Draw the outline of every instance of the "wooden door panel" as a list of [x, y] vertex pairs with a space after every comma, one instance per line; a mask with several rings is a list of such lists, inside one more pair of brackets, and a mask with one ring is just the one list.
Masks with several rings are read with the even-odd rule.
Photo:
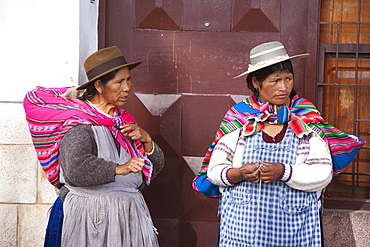
[[[144, 30], [135, 32], [135, 53], [137, 57], [144, 58], [144, 63], [136, 69], [135, 77], [136, 81], [135, 89], [141, 92], [172, 93], [192, 93], [223, 94], [226, 92], [229, 94], [240, 94], [245, 95], [249, 93], [243, 78], [239, 80], [233, 80], [232, 77], [238, 74], [236, 67], [240, 71], [247, 70], [246, 60], [246, 50], [240, 48], [245, 39], [242, 33], [228, 33], [228, 35], [218, 32], [203, 33], [193, 32], [173, 32], [165, 31], [155, 32]], [[279, 39], [278, 33], [271, 35], [271, 39]], [[256, 45], [259, 41], [252, 40], [248, 45]], [[268, 35], [260, 35], [264, 37]]]
[[[321, 7], [321, 22], [337, 22], [334, 24], [326, 24], [321, 26], [320, 35], [320, 39], [321, 43], [356, 43], [357, 39], [357, 35], [358, 27], [355, 23], [359, 21], [362, 22], [369, 22], [370, 20], [370, 1], [366, 0], [361, 0], [360, 3], [362, 12], [358, 8], [359, 4], [359, 0], [322, 0]], [[361, 24], [360, 27], [361, 28], [360, 35], [360, 44], [368, 44], [370, 40], [370, 24]], [[345, 23], [352, 22], [354, 23], [348, 24], [341, 24], [339, 27], [337, 23]]]
[[229, 31], [230, 27], [231, 1], [225, 1], [211, 0], [207, 1], [189, 0], [184, 1], [183, 18], [184, 21], [183, 26], [183, 30], [196, 31]]
[[166, 159], [165, 168], [149, 187], [143, 191], [154, 221], [159, 231], [160, 246], [216, 246], [218, 232], [217, 199], [211, 199], [191, 189], [191, 183], [194, 176], [194, 171], [199, 169], [203, 157], [212, 141], [222, 117], [228, 108], [251, 93], [246, 86], [245, 78], [231, 79], [235, 76], [247, 70], [249, 57], [248, 53], [251, 48], [261, 43], [276, 40], [282, 41], [291, 55], [309, 52], [310, 56], [306, 59], [294, 62], [296, 88], [301, 96], [309, 95], [314, 102], [315, 86], [317, 38], [316, 40], [319, 0], [274, 0], [237, 0], [229, 1], [213, 0], [209, 1], [183, 0], [139, 0], [133, 1], [111, 0], [101, 0], [99, 18], [99, 48], [118, 44], [128, 61], [144, 61], [133, 72], [134, 94], [127, 104], [127, 108], [144, 128], [148, 128], [154, 139], [163, 149]]
[[182, 17], [183, 1], [181, 0], [137, 0], [135, 8], [135, 15], [133, 16], [136, 20], [136, 29], [169, 30], [182, 30]]
[[[274, 1], [270, 1], [264, 0], [265, 1], [255, 0], [251, 1], [245, 0], [235, 0], [234, 3], [232, 11], [233, 11], [232, 20], [232, 31], [244, 31], [267, 32], [280, 32], [280, 11], [275, 11], [281, 8], [281, 0]], [[258, 24], [257, 26], [255, 20], [258, 20]]]

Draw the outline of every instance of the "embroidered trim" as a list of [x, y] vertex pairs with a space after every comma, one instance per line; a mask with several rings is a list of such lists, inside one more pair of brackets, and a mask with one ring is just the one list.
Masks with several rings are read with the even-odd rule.
[[227, 167], [224, 167], [221, 172], [221, 181], [227, 186], [231, 186], [235, 184], [231, 182], [228, 177], [228, 173], [231, 168]]
[[284, 171], [283, 175], [280, 180], [284, 182], [288, 182], [291, 178], [292, 174], [292, 166], [290, 165], [283, 164], [284, 166]]
[[281, 163], [281, 164], [283, 168], [282, 172], [278, 179], [278, 180], [282, 180], [281, 179], [285, 173], [286, 168], [285, 170], [285, 164]]

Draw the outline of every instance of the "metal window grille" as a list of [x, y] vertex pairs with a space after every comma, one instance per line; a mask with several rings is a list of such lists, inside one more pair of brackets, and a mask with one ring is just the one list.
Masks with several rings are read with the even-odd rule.
[[368, 142], [357, 156], [350, 166], [345, 169], [338, 177], [334, 178], [327, 191], [328, 195], [337, 198], [348, 198], [366, 200], [370, 198], [370, 149], [369, 145], [370, 139], [370, 96], [370, 1], [360, 0], [345, 0], [341, 1], [329, 0], [323, 0], [321, 6], [319, 56], [319, 77], [317, 83], [317, 105], [326, 120], [331, 124], [348, 133], [352, 133], [364, 139]]

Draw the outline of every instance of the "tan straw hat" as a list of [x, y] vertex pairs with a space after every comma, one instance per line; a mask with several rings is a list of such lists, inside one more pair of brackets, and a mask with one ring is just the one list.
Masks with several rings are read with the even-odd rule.
[[120, 49], [116, 46], [104, 48], [99, 50], [92, 54], [85, 60], [84, 65], [87, 77], [89, 81], [78, 87], [76, 90], [85, 89], [89, 83], [109, 73], [124, 67], [126, 67], [130, 70], [142, 63], [142, 61], [138, 62], [131, 63], [127, 63]]
[[282, 43], [278, 41], [274, 41], [272, 42], [264, 43], [253, 48], [250, 52], [250, 63], [248, 67], [248, 70], [239, 75], [234, 77], [233, 79], [246, 75], [250, 73], [269, 66], [278, 63], [288, 60], [294, 60], [305, 57], [309, 56], [309, 53], [299, 54], [301, 55], [289, 56], [287, 53]]

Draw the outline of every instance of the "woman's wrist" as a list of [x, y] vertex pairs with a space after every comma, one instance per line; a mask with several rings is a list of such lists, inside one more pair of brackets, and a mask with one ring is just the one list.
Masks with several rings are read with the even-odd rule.
[[149, 154], [153, 153], [154, 149], [154, 145], [152, 140], [151, 140], [147, 142], [145, 142], [143, 143], [145, 152], [148, 154]]
[[129, 172], [125, 171], [126, 169], [124, 165], [125, 164], [117, 164], [117, 166], [115, 168], [115, 175], [124, 175], [128, 173]]
[[239, 182], [243, 180], [244, 180], [244, 176], [242, 174], [240, 170], [240, 168], [229, 168], [227, 172], [227, 176], [229, 181], [234, 184]]

